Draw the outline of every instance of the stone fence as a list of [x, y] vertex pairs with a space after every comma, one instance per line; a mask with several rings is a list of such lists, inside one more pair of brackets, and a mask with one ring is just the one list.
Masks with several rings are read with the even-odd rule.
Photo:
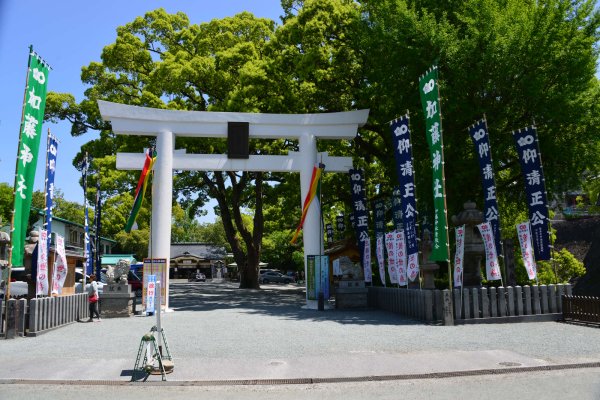
[[0, 329], [4, 329], [1, 335], [7, 338], [12, 338], [16, 336], [37, 336], [48, 331], [76, 321], [89, 318], [88, 295], [86, 293], [55, 297], [34, 298], [30, 300], [28, 305], [26, 299], [11, 299], [5, 304], [0, 301], [0, 310], [2, 310], [2, 324], [0, 324]]
[[562, 318], [562, 306], [561, 297], [572, 293], [571, 285], [560, 285], [518, 286], [512, 287], [457, 289], [453, 290], [452, 295], [453, 301], [444, 303], [444, 291], [395, 288], [369, 287], [368, 299], [370, 307], [386, 310], [419, 320], [434, 323], [443, 323], [445, 313], [450, 313], [449, 306], [453, 312], [455, 324], [513, 322], [517, 322], [537, 320], [557, 320]]

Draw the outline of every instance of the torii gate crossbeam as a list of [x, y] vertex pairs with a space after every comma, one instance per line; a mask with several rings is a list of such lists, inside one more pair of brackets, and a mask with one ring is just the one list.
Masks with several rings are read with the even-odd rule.
[[[301, 184], [301, 205], [309, 189], [313, 166], [322, 155], [326, 172], [345, 172], [352, 168], [352, 159], [348, 157], [329, 157], [327, 153], [317, 154], [316, 139], [354, 139], [358, 128], [366, 123], [370, 110], [315, 114], [278, 114], [182, 111], [158, 109], [125, 105], [103, 101], [97, 101], [103, 120], [111, 122], [113, 133], [131, 135], [156, 136], [157, 159], [154, 168], [152, 227], [153, 256], [166, 259], [168, 269], [170, 257], [172, 178], [173, 170], [250, 171], [299, 172]], [[204, 154], [190, 154], [174, 149], [175, 136], [227, 138], [228, 122], [248, 122], [250, 139], [298, 139], [300, 152], [291, 152], [286, 156], [250, 156], [248, 160], [228, 159], [226, 155]], [[304, 223], [304, 253], [306, 274], [306, 256], [322, 253], [320, 206], [318, 199], [311, 204]], [[143, 154], [119, 153], [117, 157], [117, 169], [141, 169], [143, 162]], [[307, 299], [307, 307], [316, 308], [316, 302]], [[166, 291], [167, 295], [166, 304], [168, 309], [168, 294], [169, 282], [167, 273]]]

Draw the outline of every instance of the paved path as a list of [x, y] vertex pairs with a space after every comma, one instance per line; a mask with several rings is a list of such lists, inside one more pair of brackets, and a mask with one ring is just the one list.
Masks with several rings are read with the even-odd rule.
[[[163, 324], [176, 368], [167, 381], [201, 385], [217, 381], [265, 380], [262, 383], [279, 383], [286, 380], [292, 383], [344, 380], [361, 383], [366, 377], [404, 379], [409, 375], [420, 374], [420, 378], [470, 375], [514, 372], [514, 367], [526, 371], [557, 368], [564, 369], [566, 365], [600, 365], [600, 329], [552, 322], [509, 324], [466, 325], [450, 327], [427, 325], [381, 311], [320, 311], [302, 309], [304, 294], [297, 286], [264, 285], [263, 290], [238, 290], [233, 284], [191, 283], [172, 284], [171, 305], [174, 311], [163, 315]], [[155, 318], [137, 316], [125, 319], [106, 319], [99, 323], [76, 323], [36, 337], [0, 341], [0, 383], [25, 383], [29, 380], [55, 382], [85, 381], [91, 383], [118, 385], [129, 381], [141, 338], [155, 323]], [[160, 380], [160, 376], [151, 376], [147, 383]]]

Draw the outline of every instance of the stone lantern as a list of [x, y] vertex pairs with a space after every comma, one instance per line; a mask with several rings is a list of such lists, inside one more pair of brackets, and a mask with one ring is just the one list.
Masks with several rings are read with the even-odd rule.
[[481, 263], [485, 256], [485, 248], [477, 226], [484, 221], [483, 213], [477, 209], [474, 202], [468, 201], [463, 205], [464, 209], [458, 215], [452, 216], [451, 220], [454, 226], [465, 225], [463, 268], [463, 287], [480, 287], [482, 282], [481, 271]]
[[437, 263], [430, 260], [429, 259], [432, 249], [431, 233], [428, 229], [424, 229], [423, 234], [423, 238], [421, 242], [421, 251], [422, 257], [420, 269], [422, 274], [423, 279], [422, 286], [423, 289], [435, 289], [435, 284], [434, 279], [435, 273], [439, 270], [439, 266]]

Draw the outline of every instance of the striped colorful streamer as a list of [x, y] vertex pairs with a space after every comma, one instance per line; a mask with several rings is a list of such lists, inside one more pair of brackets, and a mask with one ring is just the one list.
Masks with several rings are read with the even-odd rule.
[[130, 232], [137, 217], [143, 201], [150, 173], [149, 173], [152, 169], [156, 159], [156, 155], [154, 151], [149, 148], [146, 153], [146, 157], [144, 165], [137, 185], [133, 207], [128, 219], [124, 230], [128, 233]]
[[302, 213], [301, 220], [295, 232], [293, 237], [290, 242], [291, 244], [295, 243], [303, 226], [305, 219], [312, 201], [317, 193], [320, 189], [320, 180], [322, 172], [326, 166], [320, 163], [320, 164], [314, 166], [313, 168], [309, 190], [304, 201], [303, 209]]

